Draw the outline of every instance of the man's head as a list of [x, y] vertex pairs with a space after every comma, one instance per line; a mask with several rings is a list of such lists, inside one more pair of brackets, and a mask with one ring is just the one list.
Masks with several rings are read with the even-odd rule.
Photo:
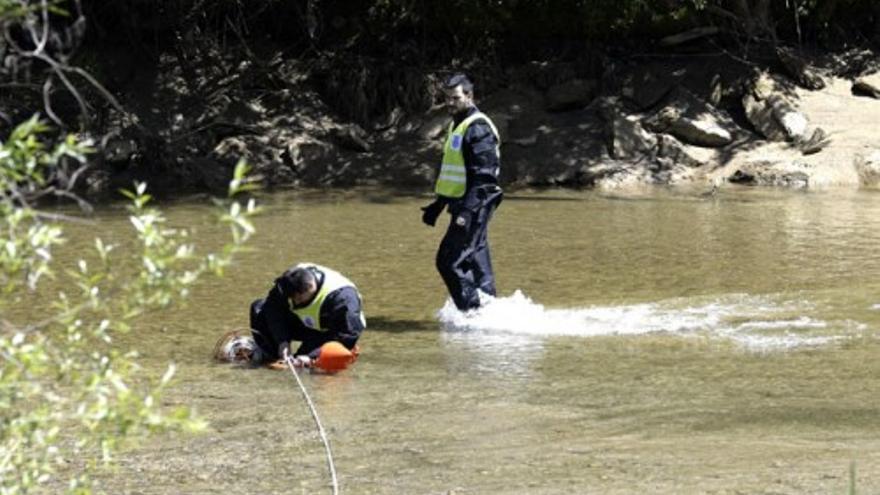
[[312, 299], [317, 290], [317, 281], [313, 272], [307, 268], [301, 267], [296, 267], [287, 270], [279, 279], [278, 284], [283, 295], [289, 299], [294, 306], [301, 306]]
[[449, 77], [444, 84], [444, 92], [446, 99], [446, 103], [450, 113], [454, 115], [464, 111], [473, 106], [473, 84], [465, 74], [458, 73]]

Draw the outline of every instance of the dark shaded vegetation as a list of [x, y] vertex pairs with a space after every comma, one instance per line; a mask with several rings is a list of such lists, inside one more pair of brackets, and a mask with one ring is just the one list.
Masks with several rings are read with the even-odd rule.
[[[318, 0], [277, 1], [201, 0], [119, 0], [115, 1], [58, 2], [70, 16], [53, 15], [54, 40], [58, 54], [93, 71], [95, 77], [113, 91], [137, 76], [139, 68], [156, 66], [164, 53], [174, 55], [189, 83], [197, 78], [195, 66], [206, 49], [217, 49], [221, 54], [241, 50], [254, 62], [254, 70], [267, 70], [285, 58], [308, 61], [302, 68], [323, 95], [345, 101], [335, 109], [362, 124], [382, 116], [397, 104], [405, 109], [424, 108], [432, 102], [424, 82], [425, 76], [453, 68], [471, 71], [487, 92], [503, 82], [504, 68], [535, 60], [576, 60], [582, 63], [576, 69], [594, 77], [607, 68], [609, 57], [670, 50], [664, 38], [696, 28], [710, 27], [717, 30], [711, 42], [741, 58], [760, 57], [778, 45], [828, 49], [874, 45], [880, 38], [880, 4], [869, 0], [549, 0], [527, 1], [453, 0], [442, 2], [411, 0], [346, 1]], [[8, 61], [0, 75], [6, 83], [19, 79]], [[6, 29], [14, 39], [21, 29], [6, 21]], [[706, 50], [705, 45], [691, 45], [678, 51]], [[1, 50], [15, 56], [5, 43]], [[5, 16], [11, 17], [12, 7], [7, 7]]]
[[[874, 47], [880, 39], [880, 4], [869, 0], [549, 0], [526, 1], [454, 0], [439, 2], [420, 0], [341, 1], [337, 0], [172, 0], [58, 0], [48, 16], [49, 42], [34, 54], [38, 42], [32, 34], [43, 27], [39, 1], [0, 0], [0, 24], [6, 35], [0, 42], [0, 139], [16, 124], [40, 110], [62, 130], [82, 131], [95, 138], [102, 156], [96, 161], [116, 183], [129, 183], [132, 178], [149, 179], [160, 188], [210, 188], [226, 183], [234, 160], [224, 158], [266, 140], [252, 162], [281, 164], [273, 169], [259, 170], [269, 183], [341, 183], [356, 159], [320, 173], [300, 170], [302, 159], [291, 146], [292, 132], [308, 133], [316, 126], [323, 134], [363, 152], [377, 141], [363, 132], [390, 136], [409, 116], [422, 115], [439, 102], [434, 82], [455, 69], [469, 72], [479, 83], [480, 94], [490, 94], [524, 78], [539, 91], [575, 79], [598, 81], [600, 94], [616, 69], [670, 57], [726, 59], [731, 67], [778, 65], [780, 47], [801, 54]], [[874, 57], [855, 54], [836, 73], [860, 74], [875, 62]], [[327, 127], [326, 115], [359, 126], [353, 131]], [[87, 188], [107, 191], [108, 178], [92, 174]], [[307, 161], [322, 160], [329, 152], [315, 144]], [[417, 186], [423, 179], [420, 171], [403, 182]], [[266, 137], [269, 129], [289, 128], [291, 133]], [[219, 162], [224, 173], [215, 174]]]
[[[777, 45], [830, 49], [872, 45], [880, 39], [880, 4], [869, 0], [547, 0], [529, 1], [453, 0], [445, 2], [410, 0], [344, 1], [318, 0], [240, 2], [236, 0], [186, 0], [170, 1], [122, 0], [111, 2], [85, 1], [82, 8], [90, 26], [86, 43], [98, 52], [114, 46], [136, 65], [155, 65], [162, 53], [174, 53], [185, 72], [205, 46], [217, 44], [222, 51], [233, 45], [244, 48], [255, 62], [269, 63], [267, 49], [276, 57], [310, 61], [306, 68], [315, 85], [329, 101], [339, 101], [336, 110], [361, 124], [386, 116], [389, 108], [424, 109], [432, 101], [424, 82], [425, 75], [452, 68], [469, 70], [490, 91], [503, 82], [504, 68], [536, 60], [578, 60], [581, 75], [596, 77], [607, 67], [609, 57], [667, 50], [663, 38], [695, 28], [710, 27], [718, 30], [711, 42], [741, 58], [768, 56]], [[684, 52], [707, 49], [703, 44], [684, 48]]]

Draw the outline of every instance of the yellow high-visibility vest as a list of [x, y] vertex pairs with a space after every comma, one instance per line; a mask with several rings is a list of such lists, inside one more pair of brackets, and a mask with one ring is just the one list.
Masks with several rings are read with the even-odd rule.
[[[324, 274], [324, 279], [322, 284], [312, 301], [308, 306], [298, 308], [291, 306], [291, 310], [300, 320], [306, 327], [320, 331], [328, 331], [321, 324], [320, 314], [322, 305], [328, 294], [338, 289], [345, 287], [352, 287], [357, 291], [356, 287], [348, 278], [333, 270], [319, 265], [308, 263], [302, 263], [296, 266], [299, 268], [314, 268]], [[363, 322], [364, 319], [363, 312], [360, 316]]]
[[460, 198], [465, 194], [467, 183], [465, 161], [462, 147], [464, 136], [469, 125], [477, 119], [483, 119], [488, 123], [497, 140], [496, 153], [500, 153], [500, 136], [493, 122], [483, 112], [476, 112], [465, 119], [455, 127], [450, 123], [448, 135], [445, 144], [440, 170], [435, 186], [435, 192], [440, 196], [451, 198]]

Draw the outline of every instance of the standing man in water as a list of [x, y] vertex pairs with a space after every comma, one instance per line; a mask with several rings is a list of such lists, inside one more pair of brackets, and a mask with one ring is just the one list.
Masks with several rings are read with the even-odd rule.
[[260, 364], [285, 358], [289, 351], [291, 341], [299, 341], [302, 345], [293, 353], [295, 366], [309, 367], [320, 358], [322, 347], [326, 343], [335, 341], [356, 354], [355, 346], [366, 324], [362, 308], [361, 296], [353, 283], [338, 272], [316, 264], [302, 263], [287, 270], [276, 279], [266, 298], [253, 301], [250, 311], [250, 326], [257, 348], [250, 359], [253, 364]]
[[422, 222], [433, 227], [439, 215], [447, 207], [452, 218], [437, 253], [436, 266], [457, 308], [462, 311], [478, 308], [481, 304], [478, 290], [494, 297], [496, 290], [487, 237], [489, 221], [502, 199], [502, 191], [498, 184], [500, 165], [500, 136], [492, 121], [474, 105], [473, 83], [463, 74], [455, 74], [445, 81], [444, 90], [448, 108], [452, 118], [445, 144], [439, 172], [435, 187], [436, 200], [423, 208]]

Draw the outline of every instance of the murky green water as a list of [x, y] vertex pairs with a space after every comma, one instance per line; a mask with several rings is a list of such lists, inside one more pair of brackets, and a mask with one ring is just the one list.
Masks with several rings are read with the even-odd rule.
[[[134, 447], [102, 481], [108, 493], [330, 493], [322, 446], [294, 379], [286, 372], [232, 369], [209, 361], [214, 340], [226, 330], [246, 327], [249, 301], [264, 295], [272, 279], [291, 263], [310, 260], [335, 268], [353, 279], [364, 293], [368, 328], [361, 341], [363, 355], [354, 368], [336, 376], [306, 375], [305, 380], [330, 436], [343, 493], [844, 493], [850, 460], [857, 461], [862, 489], [880, 489], [879, 417], [880, 299], [880, 194], [865, 192], [808, 193], [730, 189], [711, 197], [664, 191], [628, 197], [572, 192], [525, 192], [508, 194], [489, 231], [500, 297], [484, 313], [465, 320], [444, 306], [445, 291], [432, 263], [445, 226], [431, 229], [420, 224], [418, 207], [427, 200], [378, 192], [277, 194], [261, 198], [267, 211], [258, 221], [252, 252], [243, 256], [225, 278], [200, 285], [186, 308], [149, 321], [120, 344], [138, 347], [147, 370], [159, 374], [169, 359], [179, 364], [178, 379], [166, 402], [193, 406], [213, 424], [210, 433], [193, 437], [160, 437]], [[220, 245], [227, 232], [215, 227], [206, 207], [183, 201], [167, 209], [173, 223], [190, 227], [202, 245]], [[109, 208], [97, 214], [98, 228], [105, 237], [119, 237], [129, 226], [121, 209]]]

